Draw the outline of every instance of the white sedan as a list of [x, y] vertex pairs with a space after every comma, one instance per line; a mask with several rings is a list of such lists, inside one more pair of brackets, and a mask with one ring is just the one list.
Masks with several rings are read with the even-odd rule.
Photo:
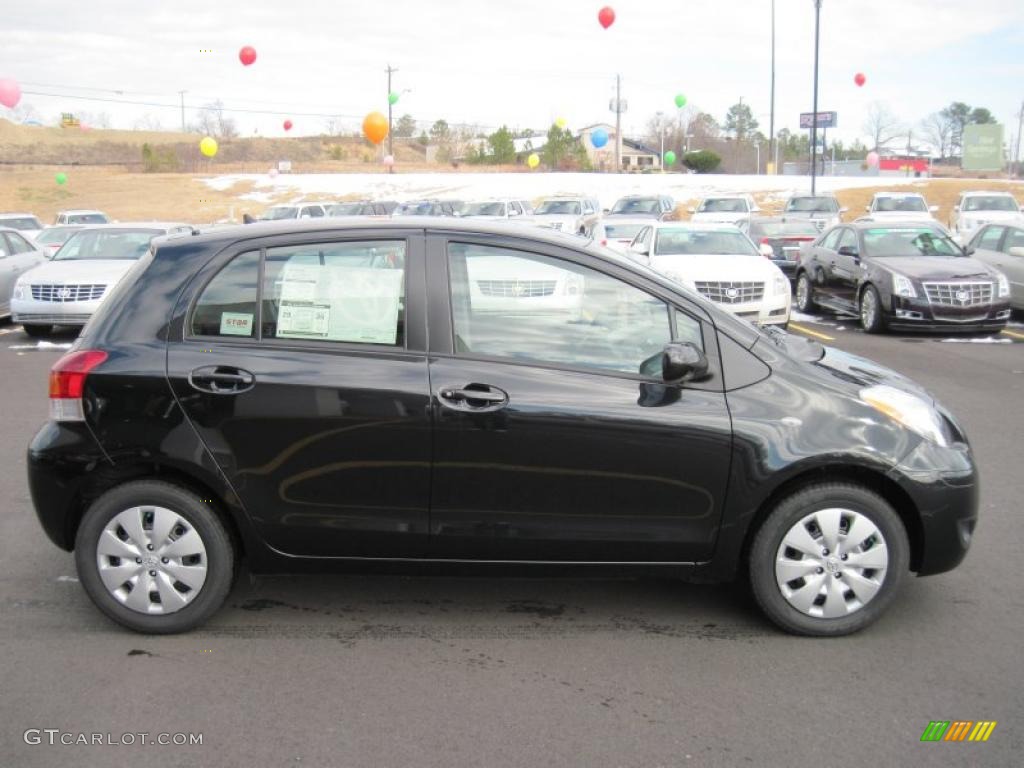
[[791, 308], [791, 292], [789, 280], [772, 261], [764, 257], [748, 236], [732, 225], [698, 223], [660, 222], [644, 227], [630, 246], [630, 256], [660, 272], [669, 278], [694, 290], [733, 314], [761, 325], [788, 326]]

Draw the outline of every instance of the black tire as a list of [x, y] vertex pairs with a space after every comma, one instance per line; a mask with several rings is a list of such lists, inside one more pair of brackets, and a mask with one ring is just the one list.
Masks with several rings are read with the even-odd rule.
[[[769, 619], [786, 631], [797, 635], [832, 637], [850, 634], [861, 630], [876, 621], [886, 610], [899, 590], [909, 571], [909, 544], [906, 531], [897, 513], [881, 496], [861, 486], [847, 483], [833, 482], [808, 486], [781, 501], [764, 521], [754, 536], [748, 562], [752, 592], [759, 606]], [[775, 561], [783, 538], [800, 520], [813, 512], [834, 507], [851, 510], [868, 518], [877, 528], [884, 540], [889, 560], [881, 586], [872, 598], [853, 613], [839, 618], [815, 617], [802, 612], [788, 602], [782, 593], [775, 574]]]
[[874, 286], [868, 285], [861, 293], [858, 309], [861, 326], [866, 333], [876, 334], [884, 331], [886, 326], [885, 320], [882, 309], [881, 300], [877, 290]]
[[31, 325], [22, 325], [23, 329], [28, 336], [35, 338], [42, 338], [49, 337], [51, 334], [54, 326], [50, 324], [33, 324]]
[[[205, 622], [220, 608], [231, 589], [235, 571], [235, 553], [229, 534], [211, 506], [191, 492], [173, 484], [151, 479], [127, 483], [109, 490], [93, 503], [85, 514], [77, 533], [75, 545], [75, 560], [80, 581], [93, 603], [110, 618], [122, 625], [138, 632], [150, 634], [172, 634], [188, 631]], [[126, 509], [149, 505], [164, 507], [180, 515], [199, 535], [206, 550], [207, 566], [206, 579], [196, 596], [180, 610], [160, 615], [148, 615], [134, 610], [124, 605], [108, 591], [99, 574], [96, 551], [99, 538], [108, 522]]]
[[[801, 313], [808, 314], [815, 312], [818, 308], [813, 298], [813, 283], [806, 272], [801, 272], [798, 276], [795, 289], [796, 297], [796, 304], [798, 309]], [[801, 288], [805, 289], [801, 295]]]

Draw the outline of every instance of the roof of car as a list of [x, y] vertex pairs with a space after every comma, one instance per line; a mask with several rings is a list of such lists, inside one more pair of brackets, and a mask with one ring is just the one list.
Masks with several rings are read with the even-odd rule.
[[883, 191], [875, 192], [873, 197], [923, 197], [923, 194], [919, 192], [884, 191]]
[[724, 222], [682, 221], [663, 221], [651, 220], [649, 224], [657, 229], [679, 229], [697, 231], [741, 231], [736, 225]]
[[79, 226], [83, 230], [126, 230], [149, 229], [169, 229], [173, 227], [193, 227], [189, 224], [184, 222], [148, 221], [140, 221], [136, 222], [124, 222], [100, 224], [78, 225], [68, 225], [71, 226]]
[[58, 215], [65, 215], [88, 214], [98, 214], [107, 215], [103, 212], [95, 209], [67, 209], [67, 210], [58, 211]]
[[961, 196], [965, 197], [976, 196], [999, 196], [1014, 197], [1013, 193], [1008, 191], [980, 190], [973, 190], [961, 192]]
[[23, 217], [38, 218], [35, 214], [24, 212], [26, 213], [12, 212], [4, 212], [0, 214], [0, 218], [10, 218]]
[[923, 218], [919, 220], [911, 219], [902, 219], [897, 221], [891, 220], [873, 220], [867, 217], [863, 217], [851, 222], [842, 224], [838, 226], [849, 226], [859, 230], [883, 228], [893, 229], [929, 227], [940, 231], [944, 229], [942, 225], [933, 219]]

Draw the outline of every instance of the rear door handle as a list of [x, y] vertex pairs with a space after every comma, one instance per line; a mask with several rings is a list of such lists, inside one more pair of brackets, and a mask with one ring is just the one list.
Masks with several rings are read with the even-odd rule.
[[438, 391], [438, 399], [443, 406], [456, 410], [477, 412], [499, 410], [509, 403], [508, 393], [490, 385], [471, 383], [462, 387], [454, 386], [443, 386]]
[[251, 389], [255, 383], [255, 376], [250, 372], [239, 368], [228, 366], [205, 366], [191, 370], [189, 377], [189, 383], [193, 388], [203, 392], [215, 394], [237, 394]]

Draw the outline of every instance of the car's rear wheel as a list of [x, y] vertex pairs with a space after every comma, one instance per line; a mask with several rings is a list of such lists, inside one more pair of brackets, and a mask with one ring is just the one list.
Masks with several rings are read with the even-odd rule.
[[885, 323], [882, 311], [881, 301], [877, 289], [873, 286], [869, 285], [862, 291], [859, 310], [861, 326], [866, 333], [881, 333], [885, 328]]
[[810, 313], [816, 310], [817, 306], [813, 299], [813, 286], [807, 272], [801, 272], [797, 280], [796, 289], [796, 304], [799, 310], [803, 313]]
[[52, 333], [53, 327], [51, 324], [23, 324], [23, 329], [28, 336], [35, 338], [42, 338], [47, 337]]
[[76, 537], [75, 559], [81, 583], [97, 607], [116, 622], [139, 632], [161, 634], [184, 632], [204, 622], [223, 604], [232, 584], [235, 557], [230, 537], [213, 509], [190, 491], [161, 481], [142, 480], [121, 485], [100, 496], [85, 514]]
[[818, 636], [839, 636], [859, 631], [879, 618], [895, 597], [909, 569], [909, 544], [906, 531], [896, 512], [881, 496], [861, 486], [844, 483], [823, 483], [810, 486], [780, 501], [758, 530], [750, 548], [749, 570], [753, 594], [765, 614], [780, 627], [795, 634]]

